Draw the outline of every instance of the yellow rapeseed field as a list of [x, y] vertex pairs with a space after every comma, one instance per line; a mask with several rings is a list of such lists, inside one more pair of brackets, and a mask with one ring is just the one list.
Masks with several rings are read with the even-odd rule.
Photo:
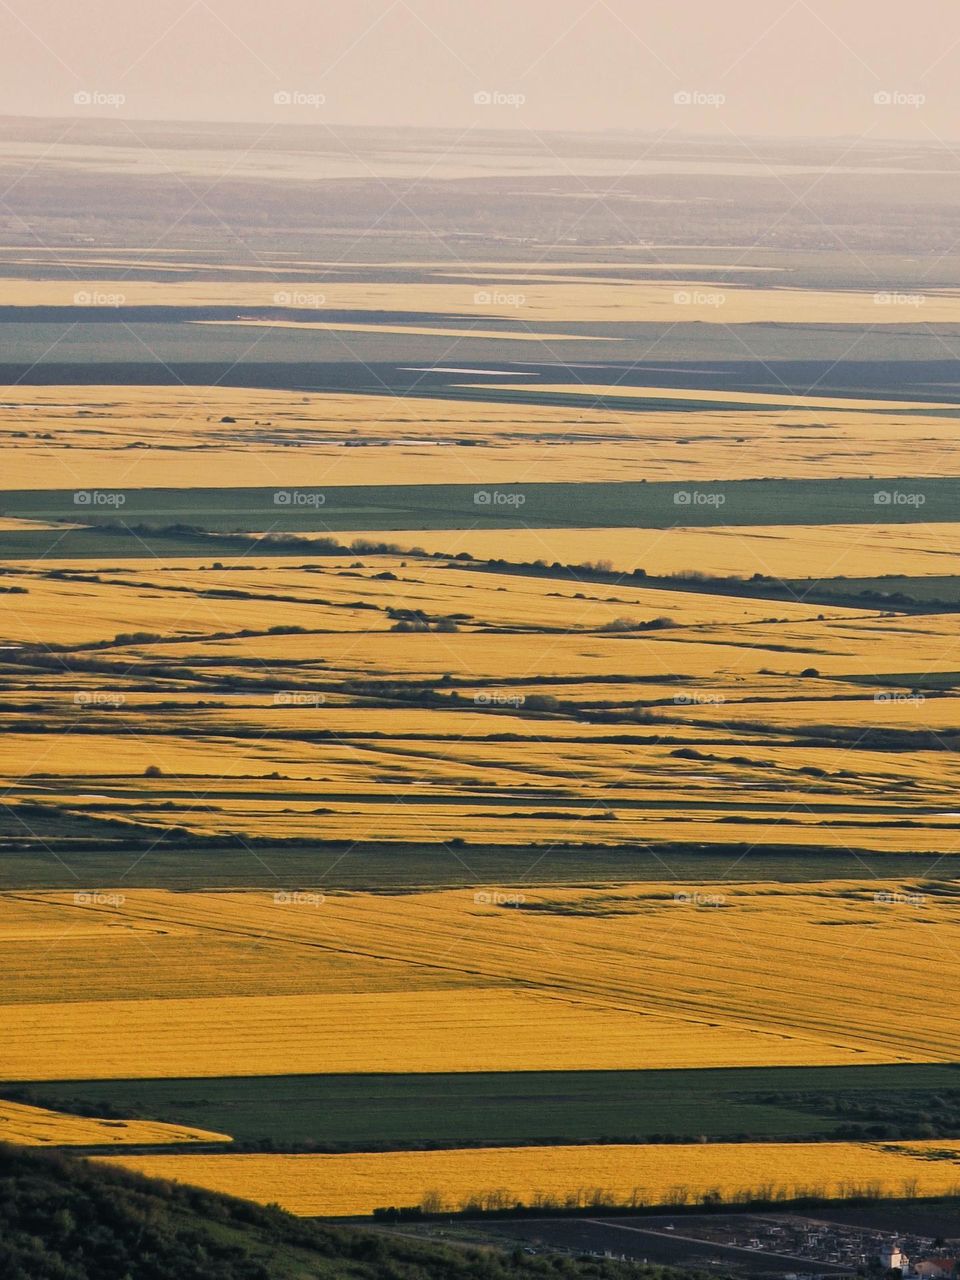
[[[9, 1006], [5, 1017], [15, 1032], [0, 1043], [0, 1080], [375, 1071], [405, 1072], [697, 1067], [943, 1061], [960, 1059], [960, 1025], [941, 993], [960, 983], [960, 902], [950, 886], [850, 881], [799, 885], [678, 883], [551, 889], [526, 884], [404, 894], [322, 893], [322, 884], [288, 892], [177, 893], [130, 889], [119, 903], [108, 893], [77, 907], [73, 893], [30, 893], [0, 898], [9, 934], [23, 913], [20, 935], [0, 952], [0, 967], [41, 961], [32, 1001]], [[60, 948], [85, 975], [86, 983], [57, 994]], [[115, 933], [70, 933], [90, 921], [115, 923]]]
[[[730, 405], [769, 406], [783, 410], [798, 409], [824, 411], [859, 409], [899, 410], [925, 407], [929, 412], [937, 409], [952, 410], [956, 407], [948, 402], [927, 402], [885, 399], [872, 401], [835, 395], [794, 394], [789, 392], [768, 393], [722, 389], [706, 389], [649, 385], [565, 383], [551, 384], [538, 382], [534, 388], [527, 383], [504, 384], [484, 383], [487, 390], [522, 390], [530, 393], [605, 398], [652, 399], [665, 401], [717, 403], [722, 402]], [[960, 305], [960, 293], [956, 301]]]
[[[367, 561], [350, 554], [311, 565], [240, 556], [213, 570], [209, 561], [129, 561], [75, 581], [26, 563], [6, 566], [10, 582], [27, 590], [6, 596], [0, 638], [5, 644], [109, 645], [92, 670], [67, 683], [50, 665], [21, 677], [12, 659], [3, 664], [11, 688], [29, 688], [30, 711], [9, 704], [0, 741], [0, 783], [11, 800], [197, 833], [357, 840], [497, 842], [504, 845], [676, 841], [950, 855], [959, 846], [953, 798], [960, 776], [956, 755], [923, 741], [911, 752], [858, 747], [854, 730], [954, 731], [960, 702], [951, 694], [913, 698], [911, 674], [955, 671], [955, 628], [950, 614], [916, 616], [611, 584], [497, 576], [394, 555]], [[459, 632], [395, 633], [396, 611], [412, 609], [437, 617], [459, 616]], [[435, 696], [396, 701], [364, 686], [368, 679], [437, 682]], [[143, 688], [142, 663], [175, 667], [167, 692]], [[915, 552], [938, 568], [936, 537], [928, 530]], [[867, 681], [886, 671], [895, 681], [879, 700]], [[802, 742], [825, 734], [845, 740], [828, 749]], [[624, 633], [624, 626], [667, 619], [660, 629]], [[36, 698], [43, 698], [43, 732], [36, 722]], [[876, 530], [870, 556], [883, 552]]]
[[544, 994], [486, 987], [479, 990], [373, 993], [360, 995], [232, 996], [191, 999], [162, 998], [16, 1006], [8, 1012], [17, 1036], [0, 1047], [0, 1079], [109, 1078], [395, 1072], [405, 1073], [687, 1067], [834, 1065], [900, 1060], [895, 1048], [861, 1049], [839, 1037], [831, 1044], [804, 1032], [795, 1035], [700, 1017], [674, 1017], [615, 1008], [600, 1003], [557, 1000]]
[[333, 1155], [259, 1155], [106, 1157], [106, 1161], [145, 1173], [267, 1203], [275, 1202], [297, 1215], [340, 1216], [368, 1214], [378, 1207], [418, 1205], [426, 1200], [454, 1210], [471, 1204], [505, 1206], [519, 1201], [526, 1204], [687, 1203], [714, 1192], [729, 1200], [750, 1192], [782, 1198], [808, 1193], [842, 1196], [865, 1190], [926, 1196], [957, 1193], [960, 1182], [960, 1148], [954, 1140], [938, 1142], [561, 1146]]
[[[314, 310], [318, 294], [329, 309], [409, 313], [416, 324], [416, 312], [447, 313], [451, 318], [469, 313], [481, 325], [496, 317], [522, 323], [560, 321], [584, 323], [702, 322], [722, 324], [767, 323], [798, 323], [798, 308], [804, 323], [866, 325], [956, 323], [960, 318], [960, 294], [955, 288], [926, 289], [924, 305], [903, 316], [904, 308], [877, 305], [875, 291], [762, 288], [727, 284], [703, 278], [685, 281], [686, 288], [679, 290], [676, 280], [627, 280], [614, 290], [605, 281], [524, 282], [524, 305], [519, 308], [508, 300], [477, 305], [475, 283], [346, 282], [335, 280], [298, 283], [286, 305]], [[113, 280], [71, 278], [65, 281], [0, 279], [0, 305], [73, 306], [76, 293], [100, 294], [122, 292], [126, 306], [277, 306], [276, 281], [150, 281], [125, 279], [120, 290]], [[723, 297], [722, 305], [690, 305], [705, 290]]]
[[[939, 416], [931, 405], [887, 402], [816, 397], [796, 408], [788, 397], [733, 398], [725, 391], [690, 392], [701, 400], [697, 409], [672, 408], [663, 388], [630, 389], [651, 402], [642, 414], [620, 409], [608, 386], [603, 409], [591, 403], [565, 411], [532, 402], [516, 404], [331, 393], [320, 394], [216, 388], [59, 386], [52, 388], [20, 388], [0, 406], [0, 439], [4, 447], [4, 485], [9, 488], [65, 488], [64, 520], [78, 516], [70, 491], [104, 485], [120, 489], [148, 486], [193, 487], [204, 473], [216, 484], [246, 487], [390, 484], [511, 484], [529, 481], [709, 481], [764, 477], [887, 476], [960, 473], [960, 448], [952, 416]], [[471, 506], [461, 523], [469, 530], [475, 514]], [[268, 512], [261, 514], [260, 528], [271, 527]], [[598, 388], [572, 388], [597, 396]], [[585, 559], [577, 545], [572, 559]]]
[[[538, 331], [515, 331], [507, 329], [491, 329], [480, 327], [428, 327], [421, 324], [404, 325], [400, 324], [262, 320], [199, 320], [191, 322], [199, 325], [308, 331], [358, 332], [396, 334], [493, 340], [499, 342], [522, 341], [582, 341], [582, 335], [549, 333]], [[600, 337], [599, 341], [619, 341], [615, 337]]]
[[[902, 525], [720, 526], [714, 528], [636, 529], [449, 529], [390, 534], [391, 540], [430, 551], [454, 554], [466, 551], [480, 559], [503, 559], [520, 562], [542, 559], [550, 563], [608, 565], [617, 572], [630, 572], [639, 567], [656, 576], [691, 572], [747, 577], [756, 572], [784, 578], [903, 574], [914, 576], [952, 572], [960, 552], [960, 524], [918, 524]], [[350, 537], [377, 539], [385, 535], [370, 530]]]
[[59, 1112], [11, 1101], [0, 1099], [0, 1140], [27, 1146], [72, 1146], [143, 1145], [200, 1142], [221, 1142], [232, 1141], [229, 1135], [174, 1124], [138, 1119], [102, 1119]]

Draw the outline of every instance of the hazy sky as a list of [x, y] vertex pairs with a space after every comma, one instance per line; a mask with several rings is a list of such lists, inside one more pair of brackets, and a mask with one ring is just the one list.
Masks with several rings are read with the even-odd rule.
[[960, 140], [960, 2], [954, 0], [618, 0], [230, 0], [0, 0], [0, 113], [53, 116], [122, 114], [129, 118], [389, 124], [524, 129], [663, 129], [719, 135], [861, 135], [924, 140]]

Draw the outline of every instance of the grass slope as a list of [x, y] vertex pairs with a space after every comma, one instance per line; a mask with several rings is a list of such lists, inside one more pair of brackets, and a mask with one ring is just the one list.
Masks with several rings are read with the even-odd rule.
[[282, 1211], [63, 1157], [1, 1145], [0, 1150], [0, 1272], [6, 1280], [192, 1280], [406, 1280], [529, 1280], [557, 1276], [580, 1280], [617, 1280], [644, 1277], [682, 1280], [687, 1273], [597, 1260], [551, 1260], [482, 1249], [464, 1250], [296, 1221]]

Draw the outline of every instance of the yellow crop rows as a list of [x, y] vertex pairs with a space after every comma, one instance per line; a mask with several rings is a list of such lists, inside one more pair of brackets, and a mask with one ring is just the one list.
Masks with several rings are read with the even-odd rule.
[[[952, 572], [960, 552], [960, 525], [947, 523], [904, 525], [719, 526], [714, 528], [632, 529], [468, 529], [422, 530], [388, 535], [391, 541], [453, 555], [466, 551], [480, 559], [503, 559], [517, 563], [541, 559], [568, 564], [609, 565], [615, 572], [630, 573], [638, 567], [655, 576], [696, 572], [721, 576], [749, 576], [756, 571], [780, 578], [828, 577], [843, 574], [851, 577], [890, 574], [923, 575]], [[375, 540], [386, 535], [370, 530], [350, 536]]]
[[[723, 284], [704, 279], [686, 281], [690, 288], [722, 291], [724, 304], [692, 308], [688, 301], [679, 301], [676, 280], [639, 280], [612, 290], [608, 282], [540, 282], [527, 278], [522, 310], [509, 303], [476, 305], [474, 283], [341, 282], [299, 283], [288, 305], [317, 309], [310, 297], [324, 296], [324, 306], [339, 310], [448, 313], [451, 317], [466, 312], [485, 322], [495, 318], [525, 322], [574, 321], [580, 323], [696, 320], [721, 324], [797, 322], [798, 290]], [[805, 289], [802, 294], [803, 323], [849, 325], [956, 323], [960, 317], [960, 291], [949, 288], [928, 289], [922, 311], [905, 316], [897, 308], [877, 306], [875, 292]], [[149, 281], [126, 279], [122, 288], [125, 306], [276, 306], [276, 281]], [[61, 306], [72, 306], [77, 291], [93, 294], [116, 291], [116, 284], [101, 279], [72, 277], [67, 281], [0, 279], [0, 305]]]
[[81, 1146], [136, 1145], [202, 1142], [224, 1142], [232, 1140], [227, 1135], [184, 1126], [138, 1119], [129, 1120], [103, 1119], [79, 1116], [0, 1099], [0, 1140], [28, 1146]]
[[[651, 404], [642, 415], [617, 408], [617, 388], [575, 386], [576, 394], [606, 399], [603, 409], [590, 402], [567, 411], [534, 403], [517, 405], [338, 393], [305, 395], [280, 391], [135, 386], [20, 388], [0, 406], [5, 488], [64, 488], [64, 521], [82, 517], [70, 490], [100, 487], [108, 475], [111, 487], [193, 487], [204, 467], [215, 484], [239, 487], [392, 484], [478, 484], [582, 480], [690, 482], [773, 477], [952, 475], [960, 473], [960, 452], [953, 420], [926, 403], [750, 396], [719, 390], [682, 393], [703, 405], [691, 410], [671, 407], [678, 394], [662, 388], [625, 389]], [[561, 536], [574, 543], [573, 560], [588, 559], [576, 533], [567, 529]], [[247, 527], [271, 528], [268, 512], [258, 525], [247, 512]], [[523, 343], [531, 336], [522, 325], [511, 332]], [[475, 513], [468, 509], [462, 522], [469, 530]], [[463, 328], [474, 340], [485, 331]]]
[[[33, 1001], [7, 1008], [15, 1032], [0, 1045], [0, 1080], [386, 1071], [407, 1072], [696, 1067], [956, 1060], [960, 1055], [960, 1026], [941, 994], [960, 982], [960, 902], [946, 884], [933, 893], [908, 885], [849, 881], [797, 886], [648, 884], [605, 889], [548, 889], [523, 886], [386, 895], [299, 890], [279, 893], [171, 893], [143, 890], [95, 895], [78, 907], [74, 894], [34, 893], [0, 898], [9, 932], [23, 915], [18, 943], [0, 961], [28, 968], [32, 953], [46, 957]], [[86, 986], [57, 999], [56, 961], [60, 947], [86, 974]], [[89, 920], [113, 923], [112, 942], [86, 927]], [[257, 951], [263, 962], [242, 963], [244, 949]]]
[[954, 1141], [943, 1142], [649, 1145], [572, 1146], [337, 1155], [258, 1155], [107, 1157], [108, 1161], [140, 1172], [281, 1206], [296, 1214], [340, 1216], [367, 1214], [380, 1207], [417, 1205], [426, 1202], [453, 1209], [473, 1205], [509, 1206], [515, 1203], [557, 1205], [686, 1203], [714, 1192], [729, 1200], [751, 1192], [786, 1198], [810, 1192], [838, 1196], [868, 1189], [889, 1194], [937, 1195], [957, 1192], [960, 1182], [960, 1149]]

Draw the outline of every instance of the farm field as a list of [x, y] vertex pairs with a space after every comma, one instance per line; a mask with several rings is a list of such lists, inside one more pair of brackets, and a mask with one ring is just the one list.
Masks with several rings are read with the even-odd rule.
[[[35, 642], [42, 635], [51, 643], [80, 645], [126, 637], [126, 647], [149, 646], [151, 631], [167, 652], [178, 637], [227, 638], [244, 629], [267, 633], [272, 628], [300, 629], [315, 633], [388, 631], [417, 609], [430, 618], [445, 618], [472, 631], [566, 635], [573, 632], [610, 634], [629, 608], [636, 612], [635, 624], [646, 623], [669, 623], [698, 629], [698, 635], [712, 625], [750, 626], [769, 622], [772, 606], [778, 623], [864, 618], [864, 610], [815, 606], [801, 601], [768, 601], [625, 585], [614, 592], [592, 588], [588, 594], [533, 576], [506, 584], [500, 577], [460, 566], [379, 554], [372, 563], [358, 562], [356, 555], [295, 565], [237, 557], [234, 564], [133, 562], [123, 568], [86, 566], [73, 573], [16, 565], [0, 570], [0, 584], [14, 588], [4, 617], [5, 639], [14, 642]], [[282, 636], [294, 658], [307, 646], [324, 642]], [[61, 640], [48, 634], [57, 619], [63, 628]], [[456, 645], [456, 640], [440, 638], [438, 645]]]
[[[482, 529], [418, 530], [414, 542], [428, 552], [452, 556], [465, 552], [477, 560], [504, 560], [514, 563], [556, 560], [565, 565], [608, 565], [615, 572], [628, 574], [640, 566], [651, 576], [700, 573], [726, 577], [747, 576], [758, 572], [785, 579], [905, 575], [912, 580], [951, 571], [960, 555], [960, 525], [919, 523], [893, 526], [878, 523], [871, 525], [812, 525], [785, 529], [781, 526], [650, 529]], [[354, 534], [359, 539], [379, 539], [383, 534], [367, 530]], [[903, 584], [890, 583], [891, 591]]]
[[828, 1143], [567, 1147], [332, 1155], [255, 1155], [104, 1157], [141, 1172], [237, 1195], [273, 1201], [295, 1213], [308, 1216], [345, 1216], [370, 1213], [381, 1207], [438, 1203], [440, 1208], [508, 1206], [516, 1202], [545, 1206], [586, 1205], [685, 1203], [715, 1193], [728, 1202], [757, 1192], [785, 1198], [810, 1193], [841, 1197], [854, 1189], [874, 1187], [887, 1194], [938, 1195], [955, 1193], [960, 1179], [960, 1150], [955, 1143]]
[[[500, 988], [466, 993], [389, 991], [382, 994], [167, 998], [131, 1002], [18, 1005], [15, 1014], [22, 1037], [0, 1055], [0, 1079], [61, 1080], [77, 1072], [88, 1078], [127, 1078], [139, 1070], [151, 1077], [207, 1076], [220, 1078], [238, 1069], [257, 1076], [313, 1073], [514, 1071], [629, 1068], [678, 1069], [692, 1063], [710, 1068], [738, 1065], [835, 1065], [906, 1060], [903, 1050], [882, 1046], [871, 1048], [799, 1034], [795, 1036], [736, 1024], [711, 1030], [705, 1019], [621, 1013], [598, 1002], [561, 1002], [535, 992], [527, 995]], [[403, 1021], [403, 1028], [389, 1029], [394, 1019]]]
[[[590, 182], [577, 192], [522, 147], [501, 172], [490, 138], [461, 159], [459, 184], [429, 180], [377, 225], [350, 158], [296, 125], [265, 183], [256, 156], [229, 152], [260, 204], [240, 193], [236, 241], [216, 221], [232, 179], [209, 184], [207, 206], [165, 235], [172, 128], [132, 189], [114, 175], [131, 142], [103, 120], [76, 164], [85, 185], [76, 213], [48, 194], [61, 151], [15, 186], [39, 206], [34, 240], [13, 227], [0, 251], [0, 450], [0, 1139], [114, 1159], [117, 1165], [322, 1217], [363, 1216], [388, 1206], [490, 1209], [520, 1201], [543, 1209], [863, 1194], [960, 1196], [960, 803], [960, 401], [952, 352], [960, 323], [960, 273], [950, 204], [923, 154], [870, 152], [871, 181], [904, 164], [937, 189], [916, 244], [894, 243], [907, 206], [856, 230], [860, 255], [822, 246], [826, 227], [862, 216], [823, 158], [813, 168], [836, 202], [804, 243], [790, 214], [751, 176], [751, 218], [784, 240], [744, 244], [724, 191], [736, 169], [696, 199], [684, 144], [612, 198], [635, 235], [626, 240]], [[370, 157], [393, 175], [448, 161], [432, 146]], [[193, 134], [171, 172], [199, 173], [220, 152]], [[87, 239], [83, 213], [109, 192], [111, 209]], [[473, 174], [501, 174], [493, 207]], [[326, 164], [327, 179], [273, 190]]]
[[954, 1065], [904, 1064], [893, 1066], [735, 1068], [668, 1071], [594, 1071], [328, 1075], [33, 1082], [23, 1087], [65, 1110], [91, 1107], [152, 1116], [170, 1124], [202, 1121], [249, 1145], [270, 1142], [297, 1150], [367, 1150], [419, 1145], [444, 1147], [542, 1145], [558, 1141], [596, 1143], [606, 1134], [635, 1142], [663, 1139], [714, 1140], [836, 1138], [840, 1130], [869, 1132], [879, 1107], [896, 1115], [890, 1130], [908, 1129], [935, 1107], [945, 1132], [953, 1121], [960, 1101], [960, 1083]]
[[[6, 895], [1, 899], [7, 943], [0, 951], [4, 965], [36, 963], [35, 977], [17, 992], [17, 1039], [0, 1046], [0, 1079], [17, 1080], [331, 1073], [649, 1069], [954, 1061], [959, 1051], [956, 1022], [940, 1000], [941, 983], [953, 981], [957, 908], [955, 888], [839, 882], [806, 886], [642, 885], [608, 889], [551, 890], [527, 886], [398, 895], [324, 894], [317, 888], [241, 894], [156, 894], [147, 891]], [[67, 998], [60, 975], [66, 967], [83, 973], [86, 981]], [[827, 994], [818, 976], [825, 968], [834, 976]], [[896, 975], [909, 975], [910, 989], [895, 990]]]
[[[40, 816], [60, 817], [116, 837], [108, 823], [126, 822], [129, 835], [174, 831], [255, 839], [398, 840], [496, 840], [512, 846], [560, 840], [730, 842], [949, 855], [956, 847], [952, 757], [945, 747], [960, 725], [951, 687], [918, 696], [913, 681], [939, 671], [948, 685], [955, 667], [950, 619], [937, 614], [899, 621], [868, 611], [634, 587], [559, 589], [548, 579], [503, 576], [381, 556], [371, 564], [333, 560], [292, 568], [268, 560], [221, 567], [143, 563], [106, 571], [11, 569], [7, 637], [17, 647], [0, 656], [2, 737], [0, 774], [25, 838]], [[884, 650], [890, 676], [878, 675], [877, 635], [908, 636], [914, 678], [894, 645]], [[54, 629], [64, 656], [40, 659], [38, 638]], [[18, 713], [12, 700], [28, 681], [29, 711]]]
[[[543, 281], [521, 274], [506, 282], [523, 286], [523, 305], [500, 297], [502, 289], [492, 290], [489, 300], [476, 301], [477, 286], [501, 285], [499, 273], [491, 280], [489, 273], [472, 275], [468, 267], [461, 283], [354, 283], [306, 277], [294, 291], [279, 290], [274, 281], [149, 281], [128, 279], [123, 282], [121, 306], [215, 306], [284, 307], [312, 311], [328, 309], [409, 314], [414, 320], [424, 313], [483, 322], [495, 318], [522, 323], [561, 322], [591, 324], [689, 320], [694, 310], [698, 321], [718, 324], [789, 323], [797, 319], [798, 292], [765, 281], [765, 287], [731, 284], [707, 277], [687, 279], [679, 289], [676, 280], [577, 280]], [[804, 323], [860, 326], [924, 324], [960, 325], [960, 289], [942, 287], [925, 292], [923, 308], [902, 309], [878, 304], [876, 291], [805, 289], [802, 294]], [[0, 306], [77, 307], [77, 296], [114, 296], [118, 291], [109, 278], [74, 275], [67, 281], [0, 279]], [[695, 302], [703, 293], [722, 296], [722, 303]]]
[[87, 1146], [180, 1144], [194, 1142], [229, 1141], [228, 1135], [168, 1123], [139, 1120], [100, 1119], [49, 1110], [0, 1098], [0, 1141], [29, 1146]]
[[[215, 469], [218, 484], [236, 487], [325, 487], [369, 484], [378, 473], [396, 484], [518, 484], [568, 481], [573, 474], [587, 481], [714, 482], [764, 478], [887, 477], [960, 474], [954, 410], [905, 401], [901, 406], [870, 399], [797, 405], [786, 396], [766, 398], [777, 403], [744, 406], [730, 392], [684, 392], [690, 403], [670, 404], [665, 387], [541, 387], [536, 374], [523, 372], [506, 402], [454, 378], [443, 390], [416, 383], [402, 396], [332, 393], [323, 395], [260, 389], [142, 386], [22, 387], [0, 402], [0, 440], [4, 448], [3, 490], [105, 488], [123, 489], [195, 487], [198, 463]], [[536, 403], [536, 396], [559, 397], [568, 393], [584, 403], [565, 408]], [[631, 405], [617, 405], [628, 391]]]
[[[275, 475], [269, 487], [230, 489], [211, 487], [198, 494], [189, 489], [105, 489], [8, 490], [1, 495], [6, 516], [35, 521], [33, 541], [11, 532], [6, 558], [71, 558], [91, 550], [125, 559], [166, 552], [197, 555], [190, 547], [205, 536], [208, 550], [225, 553], [258, 550], [256, 534], [273, 536], [258, 547], [287, 555], [312, 551], [310, 536], [375, 529], [410, 535], [421, 529], [478, 528], [511, 529], [595, 528], [600, 520], [609, 528], [741, 527], [763, 525], [868, 524], [912, 523], [921, 507], [925, 523], [955, 524], [960, 479], [950, 475], [927, 478], [911, 475], [877, 481], [859, 478], [729, 480], [700, 486], [675, 473], [672, 481], [542, 482], [529, 475], [502, 488], [484, 488], [476, 479], [454, 484], [399, 484], [298, 488], [283, 486]], [[50, 525], [61, 527], [61, 537], [51, 537]], [[283, 536], [299, 535], [285, 544]]]
[[[872, 853], [854, 846], [823, 848], [785, 842], [765, 847], [750, 841], [674, 842], [607, 845], [593, 841], [532, 843], [516, 846], [486, 843], [452, 848], [421, 831], [417, 841], [270, 841], [229, 838], [183, 841], [151, 830], [134, 835], [104, 823], [94, 827], [60, 811], [0, 809], [5, 854], [0, 871], [2, 890], [62, 889], [64, 882], [95, 884], [123, 883], [127, 888], [160, 888], [178, 891], [245, 890], [278, 879], [287, 884], [310, 883], [320, 877], [330, 889], [401, 892], [411, 888], [442, 888], [515, 883], [530, 872], [531, 854], [535, 855], [537, 884], [581, 885], [587, 876], [594, 883], [663, 882], [665, 863], [678, 883], [743, 882], [772, 878], [799, 884], [840, 877], [909, 879], [917, 870], [917, 854]], [[943, 875], [951, 865], [931, 859], [927, 866]]]
[[948, 857], [958, 847], [953, 744], [960, 732], [954, 616], [761, 599], [630, 582], [611, 585], [491, 572], [484, 564], [362, 553], [303, 562], [237, 557], [226, 562], [141, 560], [100, 566], [11, 564], [0, 577], [6, 591], [0, 669], [0, 782], [25, 849], [38, 821], [58, 820], [77, 835], [239, 837], [245, 840], [452, 841], [520, 847], [556, 843], [724, 843]]

